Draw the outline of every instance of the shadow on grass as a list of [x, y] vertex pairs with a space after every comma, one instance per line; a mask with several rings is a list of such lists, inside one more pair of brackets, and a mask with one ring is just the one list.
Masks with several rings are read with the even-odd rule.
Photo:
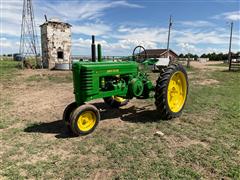
[[69, 132], [64, 123], [62, 120], [55, 120], [57, 121], [47, 122], [42, 122], [35, 124], [33, 124], [29, 126], [24, 129], [24, 132], [35, 133], [39, 133], [54, 134], [58, 134], [54, 137], [59, 138], [67, 138], [76, 137]]
[[100, 110], [101, 120], [105, 120], [110, 119], [119, 118], [124, 121], [127, 121], [135, 123], [138, 122], [144, 123], [149, 122], [153, 122], [160, 121], [159, 112], [156, 110], [150, 110], [146, 108], [149, 106], [141, 107], [141, 108], [133, 106], [130, 107], [125, 109], [121, 108], [117, 109], [118, 108], [112, 108], [107, 105], [104, 103], [97, 103], [93, 104], [95, 106]]
[[[146, 107], [138, 108], [134, 106], [124, 109], [119, 108], [121, 109], [112, 108], [107, 105], [104, 103], [93, 103], [93, 105], [97, 107], [100, 111], [101, 121], [107, 120], [109, 119], [120, 118], [121, 120], [130, 122], [135, 123], [139, 122], [142, 123], [151, 122], [155, 122], [161, 120], [159, 117], [159, 113], [155, 110], [150, 110], [146, 109], [147, 105]], [[24, 132], [35, 133], [41, 133], [58, 134], [54, 137], [59, 138], [68, 138], [77, 137], [72, 135], [66, 127], [63, 121], [64, 120], [55, 120], [57, 121], [33, 124], [24, 129]]]
[[220, 71], [223, 72], [227, 73], [231, 73], [234, 72], [232, 73], [238, 72], [239, 73], [240, 72], [240, 68], [237, 69], [229, 70], [228, 69]]

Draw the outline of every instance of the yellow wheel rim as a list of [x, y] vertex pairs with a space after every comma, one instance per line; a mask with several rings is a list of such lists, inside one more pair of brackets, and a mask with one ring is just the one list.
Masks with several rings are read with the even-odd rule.
[[126, 99], [123, 98], [118, 96], [113, 96], [113, 99], [118, 102], [121, 103], [125, 101]]
[[168, 105], [171, 111], [175, 113], [179, 112], [182, 108], [184, 104], [186, 99], [187, 89], [187, 83], [186, 78], [183, 72], [179, 71], [176, 71], [172, 76], [169, 82], [167, 95]]
[[82, 131], [87, 131], [91, 130], [94, 126], [96, 122], [97, 116], [96, 118], [96, 114], [92, 111], [86, 111], [82, 113], [79, 117], [77, 122], [78, 128]]

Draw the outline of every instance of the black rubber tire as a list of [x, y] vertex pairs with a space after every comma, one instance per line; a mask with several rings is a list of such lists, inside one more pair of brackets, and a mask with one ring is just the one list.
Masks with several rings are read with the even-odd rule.
[[[181, 115], [182, 111], [183, 110], [187, 99], [188, 89], [188, 79], [186, 71], [182, 65], [180, 64], [172, 64], [167, 67], [163, 69], [162, 70], [158, 79], [156, 82], [155, 93], [155, 104], [157, 109], [160, 113], [160, 118], [164, 120], [172, 119], [173, 118], [178, 117]], [[172, 112], [169, 107], [167, 99], [167, 94], [169, 82], [173, 74], [178, 71], [181, 71], [184, 75], [186, 79], [186, 83], [187, 87], [186, 92], [186, 98], [184, 103], [180, 111], [176, 112]]]
[[127, 105], [129, 101], [128, 99], [125, 99], [125, 101], [121, 102], [116, 101], [113, 97], [105, 97], [107, 98], [103, 98], [105, 103], [114, 108], [119, 108], [119, 107]]
[[62, 119], [66, 126], [68, 130], [72, 133], [72, 131], [70, 125], [70, 117], [73, 112], [77, 107], [77, 103], [76, 102], [72, 102], [72, 103], [68, 105], [65, 109], [63, 113], [63, 117]]
[[[91, 105], [82, 105], [75, 109], [73, 113], [70, 118], [70, 126], [72, 131], [75, 136], [84, 135], [86, 135], [94, 131], [98, 124], [100, 120], [100, 113], [99, 111], [95, 106]], [[94, 125], [91, 129], [87, 131], [83, 131], [80, 129], [79, 128], [77, 124], [79, 122], [77, 122], [79, 118], [80, 115], [84, 112], [86, 111], [90, 111], [94, 112], [94, 113], [96, 116], [96, 121]]]

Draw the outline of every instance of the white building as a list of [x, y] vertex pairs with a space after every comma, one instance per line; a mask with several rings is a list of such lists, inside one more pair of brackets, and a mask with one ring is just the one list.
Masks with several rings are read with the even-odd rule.
[[70, 63], [71, 51], [71, 25], [67, 23], [62, 22], [57, 19], [51, 19], [40, 25], [41, 31], [41, 37], [42, 57], [43, 66], [44, 68], [53, 69], [55, 66], [55, 64], [65, 64]]
[[205, 63], [209, 61], [209, 58], [197, 58], [197, 62], [198, 61], [201, 63]]

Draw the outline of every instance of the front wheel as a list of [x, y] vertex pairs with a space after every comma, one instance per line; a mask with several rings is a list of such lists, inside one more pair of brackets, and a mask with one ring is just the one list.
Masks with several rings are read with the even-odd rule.
[[82, 105], [75, 109], [73, 113], [70, 118], [70, 124], [72, 131], [76, 136], [89, 134], [90, 133], [94, 131], [100, 120], [100, 114], [98, 110], [95, 106], [91, 105]]
[[65, 109], [63, 113], [63, 117], [62, 119], [64, 122], [67, 128], [71, 133], [72, 131], [70, 125], [70, 117], [73, 112], [77, 107], [77, 103], [76, 102], [72, 102], [72, 103], [68, 105]]
[[183, 109], [187, 98], [188, 90], [188, 79], [187, 74], [185, 70], [182, 65], [178, 64], [171, 64], [171, 65], [163, 69], [162, 70], [158, 79], [156, 83], [155, 94], [155, 104], [160, 113], [161, 118], [164, 119], [169, 119], [173, 118], [178, 117], [181, 115]]

